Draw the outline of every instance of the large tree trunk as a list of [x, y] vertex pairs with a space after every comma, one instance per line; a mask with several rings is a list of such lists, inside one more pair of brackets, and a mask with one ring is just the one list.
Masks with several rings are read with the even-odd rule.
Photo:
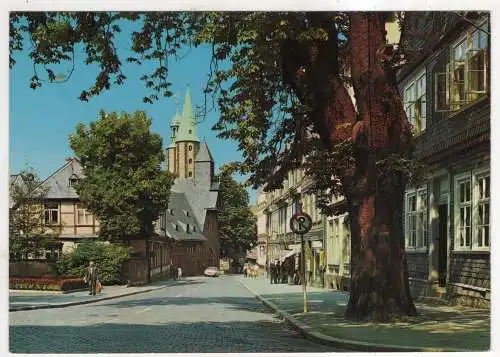
[[[392, 154], [406, 156], [411, 146], [411, 132], [397, 88], [394, 70], [386, 60], [391, 51], [385, 51], [385, 13], [353, 13], [349, 14], [351, 31], [349, 39], [351, 60], [350, 68], [356, 100], [357, 112], [340, 76], [338, 57], [337, 34], [332, 26], [324, 25], [332, 20], [330, 16], [317, 13], [310, 16], [311, 23], [330, 29], [329, 42], [301, 44], [297, 41], [285, 42], [282, 50], [285, 83], [290, 84], [303, 103], [312, 106], [311, 116], [326, 148], [333, 149], [334, 145], [343, 142], [351, 137], [355, 147], [355, 166], [340, 176], [349, 210], [351, 233], [351, 294], [346, 313], [348, 318], [388, 321], [392, 316], [415, 315], [416, 311], [409, 289], [402, 220], [404, 187], [406, 183], [404, 177], [389, 169], [384, 174], [384, 180], [377, 172], [376, 162]], [[297, 54], [306, 54], [306, 60]]]
[[352, 13], [350, 17], [351, 27], [351, 68], [357, 105], [360, 121], [354, 126], [353, 135], [356, 145], [355, 153], [356, 165], [353, 180], [353, 187], [346, 197], [350, 210], [351, 236], [351, 293], [345, 317], [381, 321], [387, 321], [396, 316], [417, 314], [409, 289], [402, 220], [404, 187], [405, 179], [390, 170], [383, 175], [392, 178], [390, 186], [387, 186], [387, 180], [377, 173], [376, 162], [390, 154], [403, 154], [407, 151], [411, 138], [411, 134], [401, 101], [398, 95], [393, 70], [388, 66], [384, 66], [379, 56], [381, 47], [385, 44], [385, 28], [384, 13]]

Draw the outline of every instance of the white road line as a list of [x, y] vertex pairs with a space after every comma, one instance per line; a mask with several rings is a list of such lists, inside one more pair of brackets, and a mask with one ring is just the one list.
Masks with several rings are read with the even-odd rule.
[[153, 307], [149, 307], [147, 308], [146, 308], [142, 310], [136, 312], [136, 313], [140, 313], [151, 310], [152, 308]]

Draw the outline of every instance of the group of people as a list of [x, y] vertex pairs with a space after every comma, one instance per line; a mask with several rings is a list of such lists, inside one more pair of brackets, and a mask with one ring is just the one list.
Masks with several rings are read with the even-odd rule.
[[285, 261], [286, 262], [275, 261], [277, 262], [271, 262], [269, 265], [268, 275], [270, 279], [271, 284], [287, 283], [290, 277], [295, 278], [295, 269], [289, 264]]
[[179, 265], [176, 269], [172, 263], [170, 266], [172, 278], [175, 280], [180, 280], [182, 277], [182, 269]]

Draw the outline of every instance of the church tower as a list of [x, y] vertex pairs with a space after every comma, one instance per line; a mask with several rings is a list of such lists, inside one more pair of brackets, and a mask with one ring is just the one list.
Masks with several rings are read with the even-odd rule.
[[185, 179], [194, 177], [195, 163], [195, 157], [198, 152], [200, 144], [196, 134], [196, 125], [194, 116], [189, 88], [188, 88], [185, 95], [184, 104], [182, 114], [176, 113], [171, 124], [171, 142], [167, 150], [168, 158], [168, 170], [176, 175], [180, 178]]

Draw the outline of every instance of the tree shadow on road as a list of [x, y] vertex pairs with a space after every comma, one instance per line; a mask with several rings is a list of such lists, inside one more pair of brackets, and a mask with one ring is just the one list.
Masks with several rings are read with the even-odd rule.
[[263, 320], [259, 321], [197, 322], [181, 323], [137, 324], [121, 324], [105, 323], [86, 326], [44, 326], [28, 325], [10, 326], [9, 349], [12, 353], [194, 353], [278, 352], [323, 352], [334, 351], [333, 347], [323, 346], [304, 339], [298, 333], [285, 328], [282, 322], [276, 321]]

